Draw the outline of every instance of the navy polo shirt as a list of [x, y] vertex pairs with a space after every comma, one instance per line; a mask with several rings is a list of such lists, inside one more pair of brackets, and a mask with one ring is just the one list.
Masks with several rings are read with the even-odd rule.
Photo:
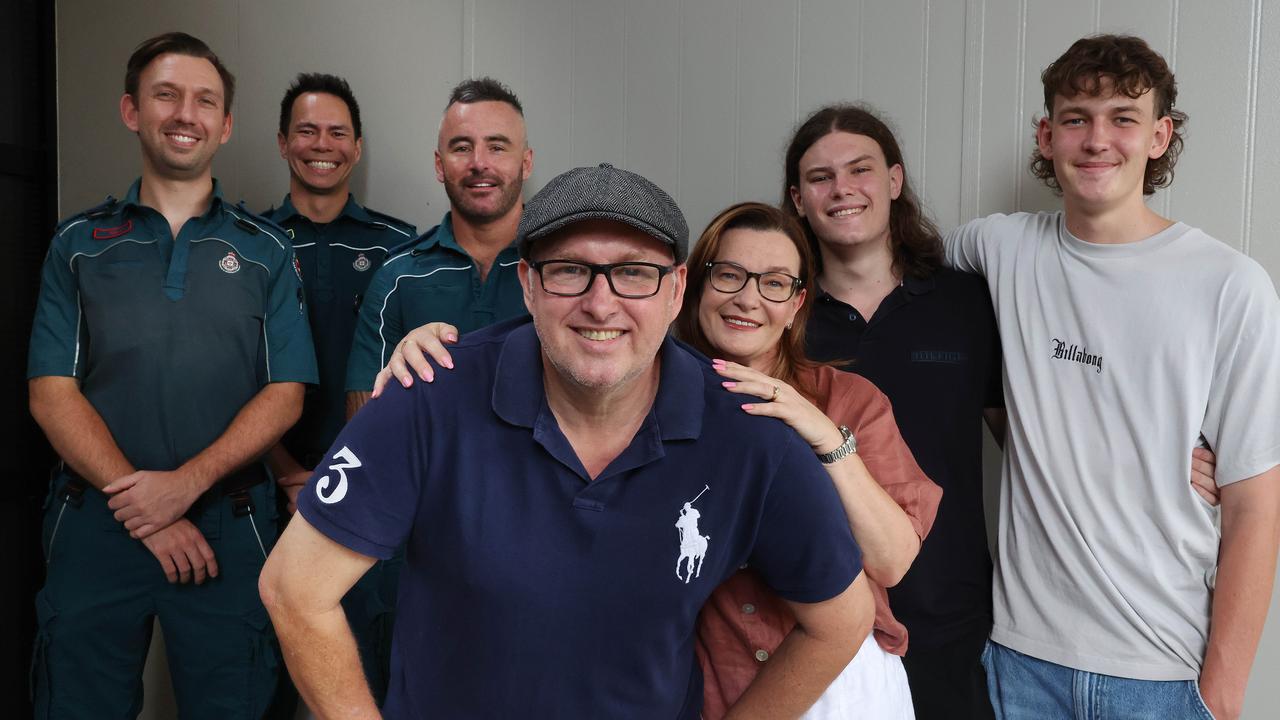
[[896, 617], [909, 628], [912, 648], [935, 648], [969, 632], [986, 632], [991, 626], [991, 563], [984, 520], [982, 454], [983, 409], [1002, 406], [1000, 347], [993, 309], [985, 282], [980, 277], [941, 268], [925, 279], [909, 277], [884, 299], [869, 322], [856, 309], [819, 289], [806, 330], [807, 354], [815, 360], [848, 360], [844, 368], [866, 377], [890, 399], [902, 436], [924, 472], [944, 489], [935, 524], [903, 581], [887, 591]]
[[519, 256], [514, 244], [499, 252], [483, 283], [476, 263], [457, 242], [452, 232], [451, 213], [446, 213], [441, 224], [424, 234], [411, 246], [397, 252], [378, 269], [363, 302], [348, 364], [346, 387], [348, 391], [371, 391], [376, 374], [387, 362], [396, 345], [409, 331], [433, 321], [447, 322], [457, 327], [462, 334], [499, 321], [523, 315], [527, 312], [517, 274]]
[[284, 437], [284, 444], [291, 454], [308, 468], [313, 467], [323, 456], [345, 423], [345, 387], [346, 367], [361, 301], [374, 274], [392, 248], [403, 245], [416, 237], [416, 229], [407, 223], [362, 207], [350, 195], [340, 214], [329, 223], [317, 224], [298, 212], [287, 194], [280, 207], [263, 214], [286, 230], [300, 265], [319, 371], [319, 385], [308, 390], [301, 419]]
[[64, 376], [80, 378], [82, 392], [106, 424], [116, 444], [135, 468], [171, 471], [213, 443], [266, 383], [284, 381], [313, 383], [316, 379], [315, 361], [300, 282], [284, 232], [270, 222], [224, 202], [215, 180], [213, 200], [205, 214], [187, 221], [175, 239], [166, 220], [157, 210], [139, 204], [140, 179], [133, 184], [122, 202], [111, 201], [60, 225], [46, 256], [29, 353], [28, 376]]
[[803, 602], [823, 601], [843, 592], [861, 569], [861, 559], [833, 484], [806, 443], [780, 421], [746, 415], [705, 360], [669, 337], [661, 348], [660, 385], [654, 405], [630, 445], [595, 480], [590, 480], [548, 407], [543, 388], [541, 351], [532, 323], [527, 317], [472, 333], [451, 349], [458, 368], [407, 389], [395, 384], [353, 418], [298, 500], [303, 516], [330, 539], [366, 555], [384, 559], [407, 543], [392, 651], [392, 679], [384, 711], [388, 718], [447, 717], [698, 718], [703, 688], [692, 645], [697, 614], [714, 587], [748, 561], [783, 598]]

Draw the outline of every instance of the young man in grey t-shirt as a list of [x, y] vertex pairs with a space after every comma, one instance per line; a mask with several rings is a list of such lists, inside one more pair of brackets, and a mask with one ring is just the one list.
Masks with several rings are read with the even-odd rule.
[[[996, 215], [961, 226], [945, 239], [949, 263], [985, 275], [991, 288], [1004, 348], [1009, 429], [1004, 461], [994, 595], [995, 626], [984, 658], [997, 717], [1011, 718], [1096, 716], [1237, 718], [1271, 596], [1280, 532], [1280, 304], [1270, 277], [1257, 263], [1197, 229], [1159, 216], [1143, 200], [1171, 180], [1186, 116], [1175, 109], [1176, 83], [1165, 61], [1137, 37], [1098, 36], [1079, 40], [1043, 73], [1046, 115], [1039, 123], [1032, 171], [1063, 196], [1062, 213]], [[1206, 504], [1186, 483], [1191, 461], [1185, 450], [1203, 438], [1216, 454], [1221, 510]]]

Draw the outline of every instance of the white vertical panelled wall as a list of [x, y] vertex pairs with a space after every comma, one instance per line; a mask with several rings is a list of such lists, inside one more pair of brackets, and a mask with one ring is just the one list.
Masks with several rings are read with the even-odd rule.
[[[57, 0], [60, 198], [64, 214], [121, 193], [138, 171], [138, 147], [117, 118], [124, 63], [137, 41], [177, 28], [205, 38], [238, 77], [234, 136], [214, 165], [227, 196], [260, 210], [279, 201], [288, 187], [275, 139], [279, 98], [297, 71], [326, 71], [348, 77], [362, 105], [366, 146], [354, 189], [367, 204], [427, 228], [436, 223], [448, 204], [433, 171], [434, 134], [449, 88], [463, 77], [490, 74], [510, 84], [524, 102], [536, 163], [530, 193], [564, 168], [607, 161], [639, 171], [669, 190], [684, 208], [695, 234], [721, 208], [737, 200], [779, 200], [783, 146], [794, 123], [819, 105], [838, 100], [863, 100], [888, 115], [898, 133], [912, 178], [941, 228], [983, 213], [1054, 207], [1056, 198], [1026, 172], [1034, 119], [1041, 113], [1040, 70], [1085, 33], [1122, 31], [1142, 35], [1171, 61], [1180, 82], [1180, 107], [1191, 116], [1174, 186], [1151, 199], [1158, 211], [1197, 226], [1257, 259], [1280, 280], [1280, 136], [1280, 2], [1273, 0], [698, 0], [377, 0], [147, 1]], [[1280, 703], [1280, 686], [1266, 681], [1280, 671], [1280, 621], [1273, 617], [1259, 653], [1244, 716], [1270, 718]]]

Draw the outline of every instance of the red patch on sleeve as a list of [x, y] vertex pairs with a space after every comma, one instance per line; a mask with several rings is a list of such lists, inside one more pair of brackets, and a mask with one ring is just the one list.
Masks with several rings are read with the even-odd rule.
[[95, 228], [92, 235], [95, 240], [107, 240], [119, 237], [127, 233], [132, 229], [133, 225], [131, 220], [122, 225], [117, 227], [107, 228]]

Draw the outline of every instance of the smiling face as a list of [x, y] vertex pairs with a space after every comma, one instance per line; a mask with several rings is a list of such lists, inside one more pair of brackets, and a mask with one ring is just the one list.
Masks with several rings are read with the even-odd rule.
[[362, 139], [355, 137], [350, 110], [342, 99], [332, 94], [315, 92], [301, 94], [293, 103], [289, 124], [288, 135], [277, 135], [281, 155], [288, 163], [291, 176], [291, 191], [321, 195], [334, 194], [345, 195], [348, 191], [350, 174], [359, 161], [362, 153]]
[[[806, 291], [800, 290], [785, 302], [773, 302], [761, 297], [755, 278], [750, 279], [742, 289], [735, 293], [720, 292], [711, 286], [711, 269], [702, 292], [698, 310], [698, 322], [704, 336], [721, 357], [769, 373], [773, 369], [784, 329], [794, 318], [804, 301]], [[783, 232], [736, 228], [724, 232], [714, 262], [731, 262], [753, 273], [780, 272], [797, 277], [801, 276], [801, 258], [792, 241]]]
[[125, 125], [139, 136], [145, 170], [159, 177], [183, 180], [196, 178], [209, 173], [212, 159], [219, 147], [230, 138], [233, 117], [226, 110], [222, 80], [212, 63], [202, 58], [170, 53], [157, 56], [140, 74], [136, 96], [127, 94], [121, 98], [120, 111]]
[[[615, 296], [604, 276], [596, 276], [585, 294], [575, 297], [553, 296], [544, 291], [537, 273], [522, 259], [518, 273], [541, 345], [550, 387], [554, 382], [600, 393], [624, 392], [638, 377], [656, 368], [655, 357], [682, 303], [686, 268], [680, 265], [668, 276], [664, 277], [657, 294], [649, 298], [628, 299]], [[635, 228], [612, 220], [589, 220], [575, 223], [533, 245], [534, 261], [557, 259], [602, 264], [636, 261], [672, 265], [671, 247]]]
[[901, 165], [888, 166], [879, 144], [867, 136], [836, 130], [819, 139], [802, 155], [799, 164], [799, 185], [789, 189], [792, 201], [799, 215], [808, 221], [810, 227], [823, 246], [849, 247], [877, 243], [889, 244], [890, 207], [901, 191], [903, 172]]
[[447, 109], [440, 129], [435, 159], [437, 179], [443, 183], [453, 211], [467, 221], [476, 224], [491, 223], [515, 211], [521, 195], [522, 185], [532, 172], [532, 150], [527, 147], [524, 120], [520, 113], [508, 103], [497, 101], [483, 101], [474, 103], [455, 103]]
[[1062, 191], [1068, 211], [1095, 214], [1122, 207], [1143, 208], [1143, 179], [1148, 160], [1161, 157], [1167, 149], [1172, 129], [1170, 117], [1155, 118], [1153, 93], [1148, 91], [1136, 98], [1113, 92], [1109, 80], [1102, 79], [1097, 95], [1055, 96], [1052, 116], [1041, 119], [1037, 129], [1037, 142], [1041, 156], [1053, 162], [1054, 174]]

